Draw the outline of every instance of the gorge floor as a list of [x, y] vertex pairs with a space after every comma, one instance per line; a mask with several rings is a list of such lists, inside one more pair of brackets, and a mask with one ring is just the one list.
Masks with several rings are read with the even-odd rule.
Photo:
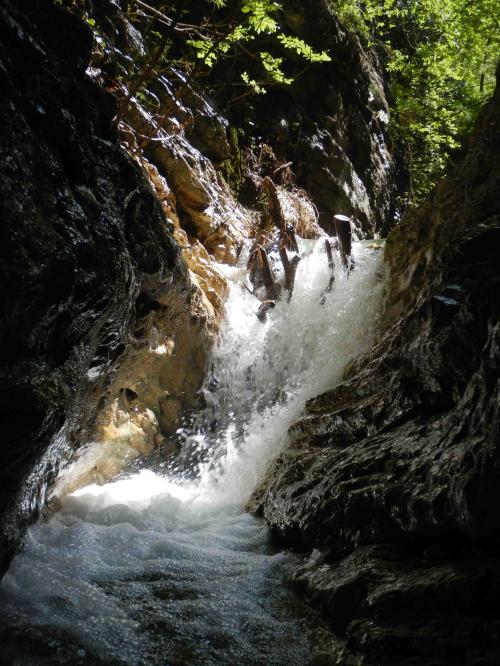
[[354, 245], [355, 270], [348, 277], [337, 267], [333, 291], [321, 299], [330, 279], [323, 238], [316, 242], [304, 241], [292, 301], [280, 300], [264, 324], [255, 315], [258, 303], [242, 286], [246, 276], [243, 259], [239, 267], [225, 269], [232, 285], [226, 307], [227, 317], [203, 388], [205, 406], [183, 432], [186, 466], [197, 468], [158, 473], [147, 469], [107, 485], [85, 487], [63, 500], [61, 511], [30, 529], [23, 549], [0, 585], [0, 639], [4, 663], [147, 664], [313, 664], [320, 619], [282, 584], [283, 567], [299, 556], [273, 549], [265, 523], [245, 513], [245, 504], [271, 458], [287, 444], [287, 430], [304, 409], [305, 401], [340, 382], [345, 366], [369, 346], [375, 331], [382, 298], [383, 277], [381, 253], [360, 242]]

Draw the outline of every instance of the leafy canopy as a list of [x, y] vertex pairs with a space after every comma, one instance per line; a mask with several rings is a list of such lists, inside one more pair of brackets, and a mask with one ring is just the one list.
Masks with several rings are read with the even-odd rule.
[[[277, 43], [308, 63], [329, 62], [331, 58], [326, 51], [316, 51], [300, 38], [282, 33], [278, 20], [279, 12], [283, 10], [283, 3], [273, 0], [240, 0], [238, 13], [230, 18], [226, 23], [217, 21], [219, 16], [211, 16], [212, 21], [205, 19], [201, 25], [201, 35], [196, 39], [187, 39], [187, 44], [195, 50], [197, 59], [210, 69], [222, 59], [243, 56], [242, 60], [257, 62], [261, 67], [256, 73], [260, 78], [253, 78], [245, 68], [240, 74], [242, 82], [248, 87], [250, 92], [262, 95], [271, 84], [292, 84], [293, 76], [285, 72], [285, 58], [281, 55], [274, 55], [270, 52]], [[206, 0], [216, 10], [224, 10], [229, 3], [225, 0]], [[273, 36], [273, 40], [269, 42], [269, 50], [262, 50], [259, 46], [266, 35]]]
[[478, 110], [491, 94], [495, 83], [494, 71], [500, 52], [500, 0], [361, 0], [331, 0], [332, 7], [348, 25], [362, 35], [368, 44], [382, 46], [387, 56], [387, 67], [391, 75], [393, 97], [393, 122], [406, 141], [414, 189], [413, 197], [416, 202], [421, 199], [444, 171], [450, 156], [459, 147], [461, 139], [471, 128]]

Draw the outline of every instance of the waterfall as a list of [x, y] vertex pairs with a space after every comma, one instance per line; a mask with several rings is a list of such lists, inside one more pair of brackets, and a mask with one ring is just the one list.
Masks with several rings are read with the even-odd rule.
[[213, 354], [212, 366], [204, 386], [207, 408], [201, 411], [194, 423], [195, 434], [188, 435], [186, 443], [198, 451], [207, 450], [207, 461], [202, 467], [196, 490], [200, 500], [205, 502], [244, 503], [260, 478], [266, 465], [285, 443], [287, 430], [301, 412], [307, 400], [338, 383], [347, 364], [361, 352], [371, 341], [382, 294], [380, 252], [365, 250], [362, 243], [355, 244], [354, 253], [357, 268], [348, 277], [338, 265], [336, 269], [334, 289], [322, 299], [329, 277], [324, 241], [302, 241], [300, 250], [303, 258], [299, 266], [294, 293], [290, 303], [280, 299], [265, 322], [261, 323], [256, 316], [256, 299], [242, 286], [246, 272], [240, 268], [227, 268], [231, 289], [227, 305], [227, 319], [220, 341]]
[[244, 286], [245, 265], [224, 268], [231, 285], [226, 317], [203, 389], [205, 406], [181, 432], [184, 452], [175, 468], [154, 472], [148, 469], [106, 485], [85, 487], [64, 500], [60, 512], [30, 529], [24, 550], [17, 556], [0, 587], [0, 610], [12, 635], [25, 640], [32, 654], [59, 654], [61, 660], [49, 663], [199, 664], [246, 663], [305, 664], [311, 648], [312, 631], [309, 614], [301, 614], [290, 606], [289, 593], [280, 583], [280, 572], [289, 555], [270, 549], [264, 523], [246, 514], [243, 507], [270, 460], [286, 445], [288, 428], [301, 413], [307, 399], [339, 383], [346, 365], [371, 343], [382, 299], [382, 258], [365, 243], [354, 243], [355, 270], [348, 276], [337, 266], [333, 290], [325, 293], [330, 278], [323, 241], [300, 241], [301, 259], [291, 302], [280, 300], [263, 323], [256, 318], [258, 302]]

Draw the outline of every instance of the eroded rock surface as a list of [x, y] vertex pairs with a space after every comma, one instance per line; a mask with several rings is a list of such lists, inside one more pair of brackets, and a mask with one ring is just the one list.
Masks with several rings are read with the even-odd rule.
[[272, 465], [250, 504], [253, 510], [264, 515], [282, 541], [304, 549], [321, 548], [292, 579], [329, 613], [334, 634], [341, 640], [332, 651], [333, 664], [495, 664], [500, 656], [498, 590], [500, 471], [500, 384], [499, 379], [500, 351], [500, 88], [482, 112], [466, 158], [435, 190], [426, 203], [392, 232], [387, 242], [386, 258], [389, 270], [386, 312], [387, 327], [374, 349], [350, 368], [343, 384], [309, 402], [305, 416], [291, 428], [292, 445]]
[[[84, 22], [48, 1], [34, 4], [29, 2], [3, 3], [0, 9], [1, 147], [1, 253], [2, 295], [1, 330], [2, 365], [0, 376], [3, 445], [0, 498], [0, 551], [5, 565], [28, 521], [34, 518], [63, 462], [72, 458], [74, 448], [91, 439], [103, 428], [127, 457], [158, 446], [186, 403], [194, 397], [204, 374], [204, 365], [215, 330], [215, 319], [207, 297], [191, 276], [161, 202], [136, 162], [122, 148], [113, 122], [117, 101], [84, 74], [93, 50], [93, 33]], [[112, 462], [101, 465], [99, 457], [86, 468], [105, 478], [114, 472]]]
[[[52, 501], [84, 484], [109, 480], [137, 456], [146, 456], [160, 448], [167, 452], [176, 448], [175, 431], [192, 408], [196, 407], [211, 347], [224, 311], [227, 283], [216, 264], [236, 262], [246, 239], [254, 234], [262, 213], [247, 210], [236, 199], [215, 165], [230, 156], [226, 120], [173, 67], [142, 93], [155, 99], [154, 109], [144, 106], [115, 76], [134, 57], [146, 57], [145, 41], [115, 2], [92, 4], [94, 28], [107, 38], [97, 38], [87, 23], [48, 0], [36, 4], [5, 2], [1, 10], [0, 56], [2, 139], [2, 251], [1, 262], [3, 298], [0, 329], [4, 359], [0, 375], [5, 456], [0, 495], [1, 552], [8, 561], [28, 522], [34, 519], [49, 496]], [[279, 195], [286, 222], [306, 237], [319, 235], [316, 211], [304, 192], [280, 187]]]
[[[381, 65], [375, 52], [364, 48], [357, 36], [344, 28], [332, 13], [327, 2], [289, 2], [283, 16], [283, 32], [303, 38], [318, 51], [326, 50], [332, 62], [309, 66], [290, 86], [269, 90], [267, 94], [255, 99], [248, 110], [249, 132], [259, 132], [282, 160], [292, 162], [291, 169], [318, 209], [321, 224], [331, 233], [333, 215], [339, 213], [351, 215], [357, 235], [361, 238], [370, 238], [377, 234], [385, 236], [393, 224], [397, 208], [397, 196], [404, 190], [406, 177], [397, 146], [393, 145], [389, 133], [390, 115]], [[289, 59], [292, 55], [288, 50], [285, 55]]]

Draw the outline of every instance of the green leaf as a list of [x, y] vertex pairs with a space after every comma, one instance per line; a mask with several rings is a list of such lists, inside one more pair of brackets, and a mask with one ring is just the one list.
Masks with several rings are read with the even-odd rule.
[[285, 47], [294, 51], [299, 55], [312, 62], [330, 62], [331, 58], [326, 51], [318, 52], [314, 51], [313, 48], [301, 39], [297, 37], [281, 34], [277, 36], [278, 41]]
[[292, 84], [293, 78], [286, 77], [281, 68], [284, 58], [274, 57], [267, 52], [260, 52], [261, 61], [264, 68], [274, 82], [286, 84]]
[[257, 83], [254, 79], [251, 79], [246, 71], [241, 74], [242, 80], [252, 89], [254, 93], [259, 94], [266, 94], [266, 89]]

